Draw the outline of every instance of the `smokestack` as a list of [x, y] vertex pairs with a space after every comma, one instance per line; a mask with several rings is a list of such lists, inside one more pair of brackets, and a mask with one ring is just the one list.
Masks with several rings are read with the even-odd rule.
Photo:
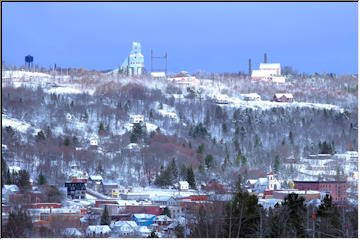
[[268, 54], [264, 53], [264, 63], [267, 63], [267, 55]]
[[249, 78], [251, 78], [252, 68], [251, 63], [251, 59], [250, 57], [248, 61], [249, 68], [249, 72], [248, 75], [249, 73]]

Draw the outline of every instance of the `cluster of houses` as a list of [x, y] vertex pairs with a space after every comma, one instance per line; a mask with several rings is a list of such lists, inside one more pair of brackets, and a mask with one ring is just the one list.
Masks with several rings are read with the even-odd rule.
[[250, 194], [256, 195], [259, 199], [259, 204], [263, 205], [265, 209], [266, 208], [273, 207], [283, 201], [286, 196], [291, 193], [295, 193], [304, 198], [308, 202], [312, 201], [319, 203], [322, 198], [327, 195], [330, 195], [335, 203], [340, 204], [344, 204], [347, 200], [347, 193], [348, 183], [345, 179], [344, 181], [340, 180], [296, 180], [290, 181], [291, 185], [290, 188], [285, 188], [281, 186], [285, 184], [279, 181], [273, 173], [274, 172], [269, 172], [265, 178], [251, 179], [247, 180], [245, 187]]
[[[290, 103], [294, 101], [294, 98], [292, 94], [290, 93], [275, 93], [272, 99], [273, 102], [286, 102]], [[231, 101], [230, 97], [224, 94], [216, 94], [209, 98], [215, 103], [218, 104], [227, 104], [231, 103]], [[241, 99], [245, 101], [260, 101], [262, 100], [260, 95], [256, 93], [250, 93], [246, 94], [240, 94]]]
[[301, 180], [306, 179], [314, 182], [321, 181], [320, 182], [325, 182], [325, 185], [319, 185], [318, 188], [326, 191], [330, 191], [331, 187], [338, 188], [328, 182], [338, 182], [341, 186], [338, 195], [334, 195], [334, 200], [344, 200], [346, 194], [349, 201], [357, 201], [358, 185], [359, 176], [358, 175], [358, 152], [354, 151], [348, 151], [344, 153], [328, 154], [321, 154], [309, 155], [308, 157], [297, 160], [293, 158], [290, 158], [283, 164], [287, 170], [295, 172], [297, 179]]

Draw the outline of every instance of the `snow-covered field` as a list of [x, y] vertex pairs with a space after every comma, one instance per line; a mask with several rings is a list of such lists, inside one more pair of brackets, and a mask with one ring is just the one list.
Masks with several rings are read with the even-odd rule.
[[6, 115], [7, 114], [2, 114], [2, 127], [7, 127], [9, 126], [18, 131], [22, 133], [26, 133], [28, 130], [32, 131], [33, 134], [38, 134], [36, 133], [42, 129], [37, 128], [26, 122], [15, 118], [12, 118]]

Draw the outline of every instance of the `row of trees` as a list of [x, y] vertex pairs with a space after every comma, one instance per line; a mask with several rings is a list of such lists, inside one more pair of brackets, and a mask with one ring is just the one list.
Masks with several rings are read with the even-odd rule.
[[191, 231], [190, 237], [230, 237], [234, 238], [249, 237], [269, 237], [273, 238], [298, 237], [357, 237], [358, 226], [357, 219], [357, 208], [352, 206], [340, 207], [333, 203], [331, 197], [327, 196], [323, 199], [320, 206], [306, 205], [304, 198], [300, 197], [296, 194], [289, 194], [281, 203], [276, 205], [268, 210], [259, 205], [257, 197], [241, 190], [236, 193], [231, 202], [225, 204], [222, 202], [215, 202], [210, 206], [203, 205], [193, 215], [193, 221], [190, 227]]
[[175, 161], [174, 157], [172, 160], [165, 169], [161, 165], [160, 173], [157, 175], [154, 184], [162, 187], [166, 186], [170, 186], [174, 184], [178, 181], [180, 180], [184, 180], [188, 182], [190, 187], [191, 188], [195, 189], [196, 188], [196, 184], [194, 171], [192, 166], [188, 166], [182, 165], [180, 171], [180, 175], [177, 166], [175, 162]]

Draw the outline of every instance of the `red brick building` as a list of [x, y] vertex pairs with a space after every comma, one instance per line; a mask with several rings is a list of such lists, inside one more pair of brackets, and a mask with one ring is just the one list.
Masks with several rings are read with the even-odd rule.
[[322, 192], [329, 193], [331, 196], [333, 201], [336, 202], [342, 202], [347, 200], [347, 192], [346, 194], [347, 186], [347, 182], [345, 181], [294, 181], [294, 187], [295, 189], [304, 190], [316, 190]]

